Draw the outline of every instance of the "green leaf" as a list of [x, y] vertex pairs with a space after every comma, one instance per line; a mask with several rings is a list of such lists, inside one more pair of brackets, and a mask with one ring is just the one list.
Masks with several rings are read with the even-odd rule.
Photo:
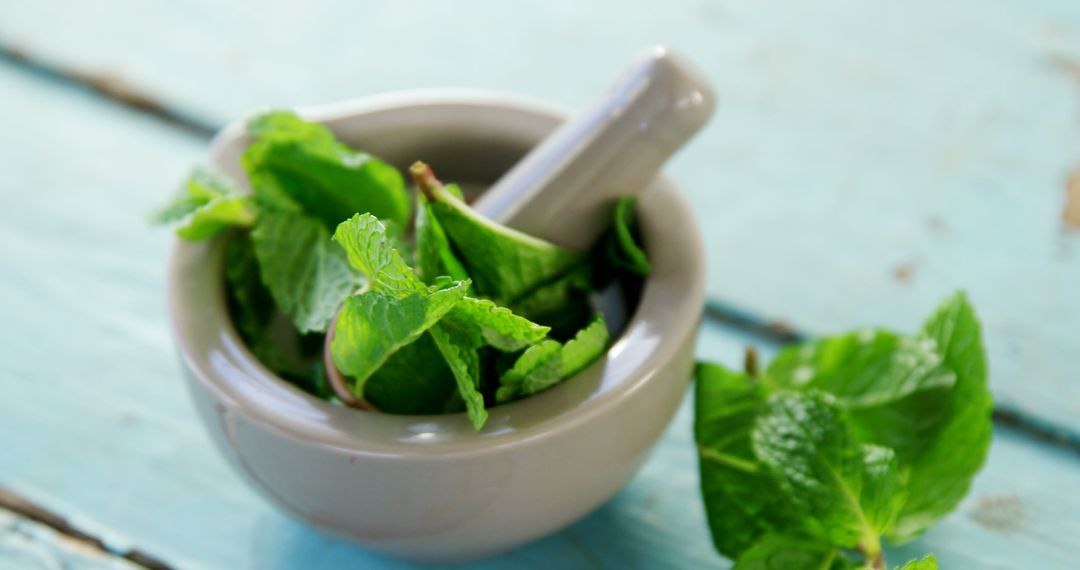
[[640, 244], [640, 234], [635, 210], [637, 203], [637, 198], [633, 197], [620, 198], [616, 205], [609, 238], [606, 247], [606, 254], [610, 265], [617, 268], [623, 269], [639, 276], [648, 276], [651, 271], [651, 266], [646, 253]]
[[432, 339], [431, 334], [424, 333], [415, 341], [402, 347], [389, 357], [367, 381], [364, 387], [364, 398], [382, 412], [397, 414], [438, 414], [444, 412], [448, 401], [457, 393], [457, 386], [453, 375], [444, 358]]
[[901, 570], [938, 570], [938, 563], [934, 555], [929, 555], [920, 560], [912, 560], [898, 569]]
[[770, 364], [765, 374], [768, 381], [784, 388], [801, 390], [818, 389], [832, 394], [840, 405], [850, 411], [854, 428], [860, 439], [893, 448], [903, 461], [908, 461], [922, 453], [945, 418], [949, 407], [948, 394], [955, 382], [956, 375], [945, 366], [932, 341], [924, 338], [907, 338], [885, 331], [868, 330], [831, 337], [786, 348]]
[[753, 454], [750, 435], [755, 417], [765, 408], [766, 388], [743, 373], [730, 371], [716, 364], [699, 363], [695, 372], [695, 438], [699, 450], [700, 482], [708, 521], [714, 543], [719, 553], [734, 559], [770, 532], [783, 532], [805, 536], [819, 536], [818, 523], [809, 518], [779, 486]]
[[225, 279], [231, 319], [244, 342], [260, 362], [279, 376], [317, 397], [328, 398], [332, 395], [320, 358], [313, 358], [305, 339], [296, 329], [292, 322], [277, 310], [269, 290], [263, 285], [249, 232], [233, 235], [226, 246]]
[[350, 379], [353, 392], [359, 397], [365, 398], [365, 383], [395, 352], [418, 339], [420, 335], [434, 325], [462, 299], [468, 284], [459, 282], [457, 286], [428, 293], [414, 293], [401, 297], [379, 290], [370, 290], [347, 298], [337, 321], [334, 338], [331, 344], [332, 357], [337, 368]]
[[251, 336], [265, 329], [275, 309], [271, 295], [262, 282], [250, 235], [246, 233], [238, 233], [229, 239], [226, 249], [224, 270], [233, 322], [237, 329], [242, 335]]
[[233, 227], [249, 228], [255, 221], [255, 210], [249, 199], [241, 194], [228, 180], [205, 168], [196, 168], [191, 173], [181, 188], [168, 205], [153, 216], [152, 222], [159, 224], [176, 224], [178, 234], [181, 238], [194, 241], [209, 239], [224, 230]]
[[767, 534], [739, 556], [732, 570], [830, 570], [839, 555], [837, 548], [825, 543], [779, 534]]
[[341, 245], [351, 266], [367, 277], [369, 289], [401, 296], [413, 293], [426, 293], [428, 288], [405, 262], [387, 234], [386, 226], [373, 215], [365, 213], [355, 215], [338, 225], [332, 239]]
[[973, 308], [963, 293], [958, 293], [944, 301], [924, 325], [923, 332], [926, 338], [933, 340], [947, 367], [956, 375], [956, 382], [948, 400], [947, 420], [924, 453], [911, 463], [908, 486], [911, 495], [889, 537], [897, 541], [909, 540], [920, 534], [942, 517], [954, 509], [967, 492], [975, 475], [984, 463], [992, 435], [991, 417], [993, 402], [987, 384], [987, 364], [981, 337], [981, 328]]
[[860, 445], [862, 464], [862, 488], [859, 501], [867, 522], [878, 536], [893, 527], [908, 497], [905, 478], [901, 471], [895, 452], [890, 448], [869, 444]]
[[955, 382], [955, 375], [943, 365], [942, 359], [935, 351], [934, 343], [921, 339], [905, 338], [889, 332], [867, 330], [827, 338], [787, 348], [781, 351], [768, 367], [766, 375], [769, 379], [786, 388], [816, 388], [834, 395], [840, 404], [848, 409], [874, 407], [893, 402], [919, 391], [937, 388], [951, 388]]
[[487, 343], [504, 352], [516, 352], [543, 340], [551, 328], [542, 326], [515, 314], [507, 308], [498, 306], [490, 300], [466, 297], [453, 310], [454, 317], [479, 327], [481, 334]]
[[496, 392], [496, 401], [500, 403], [508, 402], [521, 396], [524, 392], [523, 387], [524, 383], [529, 380], [531, 384], [554, 382], [558, 380], [561, 373], [561, 362], [559, 356], [562, 349], [562, 344], [553, 340], [546, 340], [527, 349], [515, 362], [513, 366], [500, 376], [500, 386]]
[[438, 186], [427, 190], [431, 199], [429, 208], [444, 230], [479, 293], [503, 305], [515, 300], [539, 286], [561, 275], [583, 259], [582, 255], [550, 243], [497, 224], [481, 216], [445, 188]]
[[602, 356], [606, 350], [609, 339], [609, 334], [602, 316], [598, 313], [589, 325], [581, 330], [565, 345], [552, 340], [546, 340], [526, 350], [518, 359], [511, 368], [500, 377], [500, 386], [496, 393], [496, 401], [501, 403], [543, 391], [576, 374]]
[[588, 295], [593, 291], [592, 276], [593, 266], [589, 263], [581, 263], [552, 281], [542, 284], [509, 305], [513, 312], [535, 322], [541, 322], [551, 327], [553, 337], [559, 340], [567, 340], [589, 323], [593, 315], [593, 309], [590, 305]]
[[[563, 380], [576, 374], [600, 358], [606, 351], [610, 339], [610, 335], [602, 314], [597, 313], [591, 323], [564, 345], [561, 356], [561, 375]], [[524, 385], [526, 393], [531, 394], [547, 388], [549, 386], [531, 386], [527, 381]]]
[[934, 388], [914, 393], [886, 405], [851, 410], [849, 415], [852, 429], [860, 441], [884, 446], [894, 450], [899, 461], [904, 465], [908, 465], [923, 455], [932, 444], [948, 418], [950, 412], [951, 388]]
[[479, 359], [476, 348], [463, 341], [462, 336], [454, 333], [446, 328], [445, 324], [441, 323], [431, 329], [431, 335], [450, 368], [456, 381], [458, 392], [465, 404], [467, 413], [475, 429], [479, 431], [487, 421], [488, 414], [484, 406], [484, 399], [479, 390], [480, 377], [479, 366]]
[[438, 276], [448, 276], [457, 280], [469, 279], [466, 269], [452, 249], [449, 241], [437, 218], [432, 213], [428, 205], [428, 201], [422, 192], [417, 192], [417, 207], [415, 219], [416, 253], [417, 272], [423, 281], [431, 284]]
[[782, 490], [820, 522], [832, 544], [847, 548], [859, 545], [870, 555], [880, 552], [879, 535], [891, 525], [898, 507], [893, 504], [893, 495], [903, 486], [891, 449], [861, 446], [845, 423], [846, 418], [829, 395], [815, 391], [803, 393], [779, 392], [769, 397], [765, 409], [756, 419], [751, 437], [754, 454], [769, 470], [778, 481]]
[[276, 310], [270, 292], [262, 282], [250, 237], [248, 233], [240, 233], [231, 238], [226, 247], [225, 277], [232, 321], [238, 332], [250, 349], [261, 362], [278, 375], [293, 376], [305, 374], [305, 366], [296, 358], [287, 354], [273, 343], [267, 330]]
[[299, 213], [269, 209], [262, 209], [258, 223], [250, 234], [263, 280], [279, 308], [290, 317], [301, 332], [324, 332], [346, 297], [361, 284], [360, 277], [350, 269], [342, 249], [330, 240], [329, 232], [319, 221]]
[[337, 141], [326, 126], [305, 121], [290, 112], [275, 111], [256, 116], [248, 122], [248, 131], [253, 140], [242, 157], [254, 194], [280, 208], [289, 209], [285, 204], [293, 204], [309, 215], [319, 219], [329, 229], [355, 213], [370, 213], [403, 228], [408, 220], [410, 206], [403, 178], [395, 168], [367, 154], [354, 151]]

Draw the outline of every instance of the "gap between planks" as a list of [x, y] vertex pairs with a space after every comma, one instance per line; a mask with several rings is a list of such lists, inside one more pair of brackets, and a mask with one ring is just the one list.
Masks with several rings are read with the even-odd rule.
[[23, 498], [5, 487], [0, 486], [0, 509], [6, 510], [51, 528], [60, 534], [81, 543], [94, 550], [106, 555], [117, 557], [149, 570], [170, 570], [174, 568], [160, 559], [136, 548], [124, 550], [110, 548], [102, 539], [85, 532], [72, 525], [63, 517]]
[[209, 139], [218, 129], [214, 125], [184, 113], [171, 109], [152, 95], [125, 81], [121, 77], [104, 73], [85, 72], [52, 65], [6, 43], [0, 40], [0, 61], [24, 71], [53, 82], [81, 89], [88, 89], [100, 97], [119, 104], [142, 114], [150, 116], [174, 127], [202, 138]]
[[[54, 65], [39, 59], [0, 40], [0, 60], [14, 67], [56, 83], [81, 89], [88, 89], [99, 97], [153, 118], [203, 139], [210, 139], [218, 129], [214, 124], [174, 109], [146, 92], [116, 76], [79, 71]], [[751, 335], [767, 345], [780, 346], [805, 340], [810, 336], [797, 330], [782, 320], [768, 320], [716, 300], [708, 299], [702, 317], [715, 323]], [[993, 417], [996, 424], [1008, 427], [1026, 436], [1063, 449], [1080, 456], [1080, 434], [1053, 422], [1046, 421], [1008, 404], [996, 403]]]

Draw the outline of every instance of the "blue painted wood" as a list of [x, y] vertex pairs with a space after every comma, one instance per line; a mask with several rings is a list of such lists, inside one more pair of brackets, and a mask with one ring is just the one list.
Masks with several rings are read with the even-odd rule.
[[1080, 163], [1079, 85], [1062, 62], [1080, 61], [1080, 4], [1074, 0], [914, 1], [854, 0], [741, 2], [736, 0], [598, 1], [456, 2], [452, 3], [317, 1], [244, 3], [203, 0], [115, 2], [106, 10], [97, 3], [56, 0], [0, 4], [0, 40], [46, 61], [98, 79], [115, 91], [140, 90], [181, 111], [219, 124], [257, 106], [317, 103], [395, 89], [447, 85], [507, 89], [581, 108], [631, 55], [647, 43], [665, 41], [689, 54], [718, 85], [721, 106], [712, 125], [671, 166], [701, 212], [711, 257], [709, 289], [713, 298], [817, 334], [864, 324], [910, 328], [945, 295], [958, 287], [970, 290], [986, 321], [996, 394], [1011, 407], [1080, 436], [1080, 356], [1075, 336], [1080, 320], [1080, 232], [1063, 228], [1065, 180]]
[[142, 567], [85, 543], [70, 538], [58, 533], [52, 528], [0, 508], [0, 570], [65, 569], [88, 570], [137, 570]]
[[[1056, 120], [1072, 109], [1070, 85], [1021, 54], [1073, 50], [1071, 4], [1004, 2], [989, 8], [962, 2], [937, 7], [912, 55], [892, 54], [908, 40], [907, 14], [870, 2], [879, 19], [854, 2], [833, 2], [850, 12], [787, 5], [784, 18], [769, 18], [749, 5], [666, 3], [673, 11], [603, 20], [548, 3], [526, 27], [463, 21], [451, 35], [397, 42], [404, 55], [394, 61], [359, 57], [419, 18], [432, 30], [453, 20], [448, 8], [394, 8], [373, 34], [330, 34], [356, 40], [337, 51], [315, 41], [336, 26], [347, 32], [363, 21], [316, 4], [294, 14], [271, 4], [249, 13], [228, 5], [131, 3], [115, 10], [145, 19], [136, 27], [85, 6], [0, 5], [0, 35], [78, 68], [132, 72], [138, 85], [169, 86], [171, 100], [218, 119], [258, 100], [285, 103], [325, 100], [407, 85], [450, 83], [508, 87], [579, 105], [607, 79], [593, 69], [614, 69], [651, 31], [680, 42], [726, 84], [730, 104], [700, 145], [681, 156], [675, 166], [705, 212], [715, 266], [711, 289], [724, 298], [822, 330], [864, 321], [912, 325], [947, 286], [983, 275], [1005, 280], [1010, 263], [1024, 271], [1025, 283], [1051, 304], [1071, 289], [1076, 263], [1048, 264], [1046, 228], [1036, 223], [1053, 215], [1049, 182], [1075, 145], [1070, 125]], [[136, 546], [184, 568], [406, 567], [306, 529], [274, 512], [240, 483], [208, 445], [183, 390], [166, 330], [162, 280], [168, 236], [146, 229], [143, 218], [202, 151], [203, 142], [145, 118], [0, 66], [0, 95], [11, 112], [0, 117], [5, 134], [0, 199], [0, 298], [5, 299], [0, 328], [0, 481], [122, 550]], [[961, 509], [923, 539], [896, 552], [893, 561], [935, 550], [948, 568], [1073, 568], [1080, 553], [1076, 498], [1067, 492], [1080, 486], [1077, 458], [1000, 430], [987, 467]], [[620, 568], [724, 567], [710, 547], [699, 500], [688, 409], [684, 409], [639, 477], [612, 502], [576, 526], [477, 568], [615, 567]], [[991, 282], [974, 289], [981, 307], [989, 306], [996, 387], [1030, 409], [1045, 405], [1047, 416], [1066, 423], [1073, 383], [1070, 354], [1060, 354], [1074, 305], [1023, 313]], [[974, 140], [962, 168], [940, 180], [928, 174], [917, 143], [928, 144], [936, 124], [917, 122], [940, 113], [948, 141], [969, 127], [968, 92], [944, 80], [976, 53], [919, 59], [935, 47], [944, 50], [946, 31], [974, 39], [1001, 63], [1000, 79], [985, 65], [959, 75], [981, 85], [972, 105], [989, 96], [1003, 105], [1003, 118]], [[927, 228], [940, 233], [943, 279], [915, 267], [907, 282], [867, 279], [918, 233], [904, 224], [929, 212], [942, 216]], [[223, 48], [250, 50], [250, 33], [231, 23], [266, 18], [271, 57], [224, 73]], [[746, 339], [716, 326], [705, 329], [700, 355], [734, 364]], [[514, 42], [548, 46], [559, 44], [529, 67], [490, 47]], [[899, 99], [916, 79], [926, 79], [910, 113], [891, 117]], [[457, 15], [485, 6], [507, 23], [525, 9], [476, 4], [453, 9]], [[869, 180], [839, 192], [843, 161]], [[878, 62], [882, 79], [858, 66], [833, 68], [843, 57]], [[469, 67], [433, 66], [436, 39], [441, 62], [469, 56]], [[39, 30], [64, 28], [70, 49]], [[1007, 343], [1021, 348], [1050, 342], [1039, 360]], [[1004, 144], [1009, 135], [1038, 143], [1031, 149]], [[1037, 375], [1003, 374], [1014, 361]], [[871, 144], [880, 132], [897, 132], [899, 139]], [[1016, 171], [985, 170], [995, 158]], [[850, 55], [843, 37], [868, 49]], [[851, 33], [824, 38], [828, 24]], [[984, 225], [1009, 230], [1008, 236], [984, 233]], [[1036, 303], [1021, 290], [1019, 309]], [[870, 169], [877, 164], [904, 186]], [[575, 65], [560, 64], [573, 49]], [[1010, 151], [986, 154], [997, 143]], [[1064, 249], [1076, 240], [1061, 233]]]

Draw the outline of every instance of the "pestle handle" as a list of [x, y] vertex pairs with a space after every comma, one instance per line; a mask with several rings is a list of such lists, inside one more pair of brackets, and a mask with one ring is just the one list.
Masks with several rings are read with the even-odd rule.
[[484, 216], [524, 232], [576, 250], [587, 250], [608, 224], [614, 201], [620, 197], [640, 194], [654, 178], [666, 160], [704, 125], [714, 109], [714, 94], [702, 75], [680, 56], [663, 47], [653, 47], [633, 62], [602, 98], [585, 112], [556, 129], [486, 192], [473, 207]]

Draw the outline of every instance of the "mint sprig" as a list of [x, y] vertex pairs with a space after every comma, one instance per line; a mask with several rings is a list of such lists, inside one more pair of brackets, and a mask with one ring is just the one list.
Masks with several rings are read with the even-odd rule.
[[196, 167], [191, 173], [169, 203], [150, 218], [154, 224], [175, 224], [177, 234], [182, 238], [190, 240], [201, 240], [210, 238], [231, 227], [249, 228], [255, 221], [255, 210], [250, 198], [241, 194], [239, 190], [223, 177], [205, 167]]
[[[885, 331], [868, 331], [836, 336], [785, 348], [762, 374], [732, 371], [715, 364], [701, 363], [697, 369], [695, 436], [699, 447], [702, 491], [715, 545], [722, 554], [737, 560], [736, 568], [849, 568], [858, 562], [876, 570], [886, 568], [882, 539], [900, 542], [915, 537], [952, 510], [963, 497], [984, 460], [990, 443], [992, 401], [987, 387], [986, 366], [978, 322], [967, 298], [959, 293], [945, 300], [917, 335], [903, 336]], [[916, 562], [912, 568], [937, 568], [934, 560]]]

